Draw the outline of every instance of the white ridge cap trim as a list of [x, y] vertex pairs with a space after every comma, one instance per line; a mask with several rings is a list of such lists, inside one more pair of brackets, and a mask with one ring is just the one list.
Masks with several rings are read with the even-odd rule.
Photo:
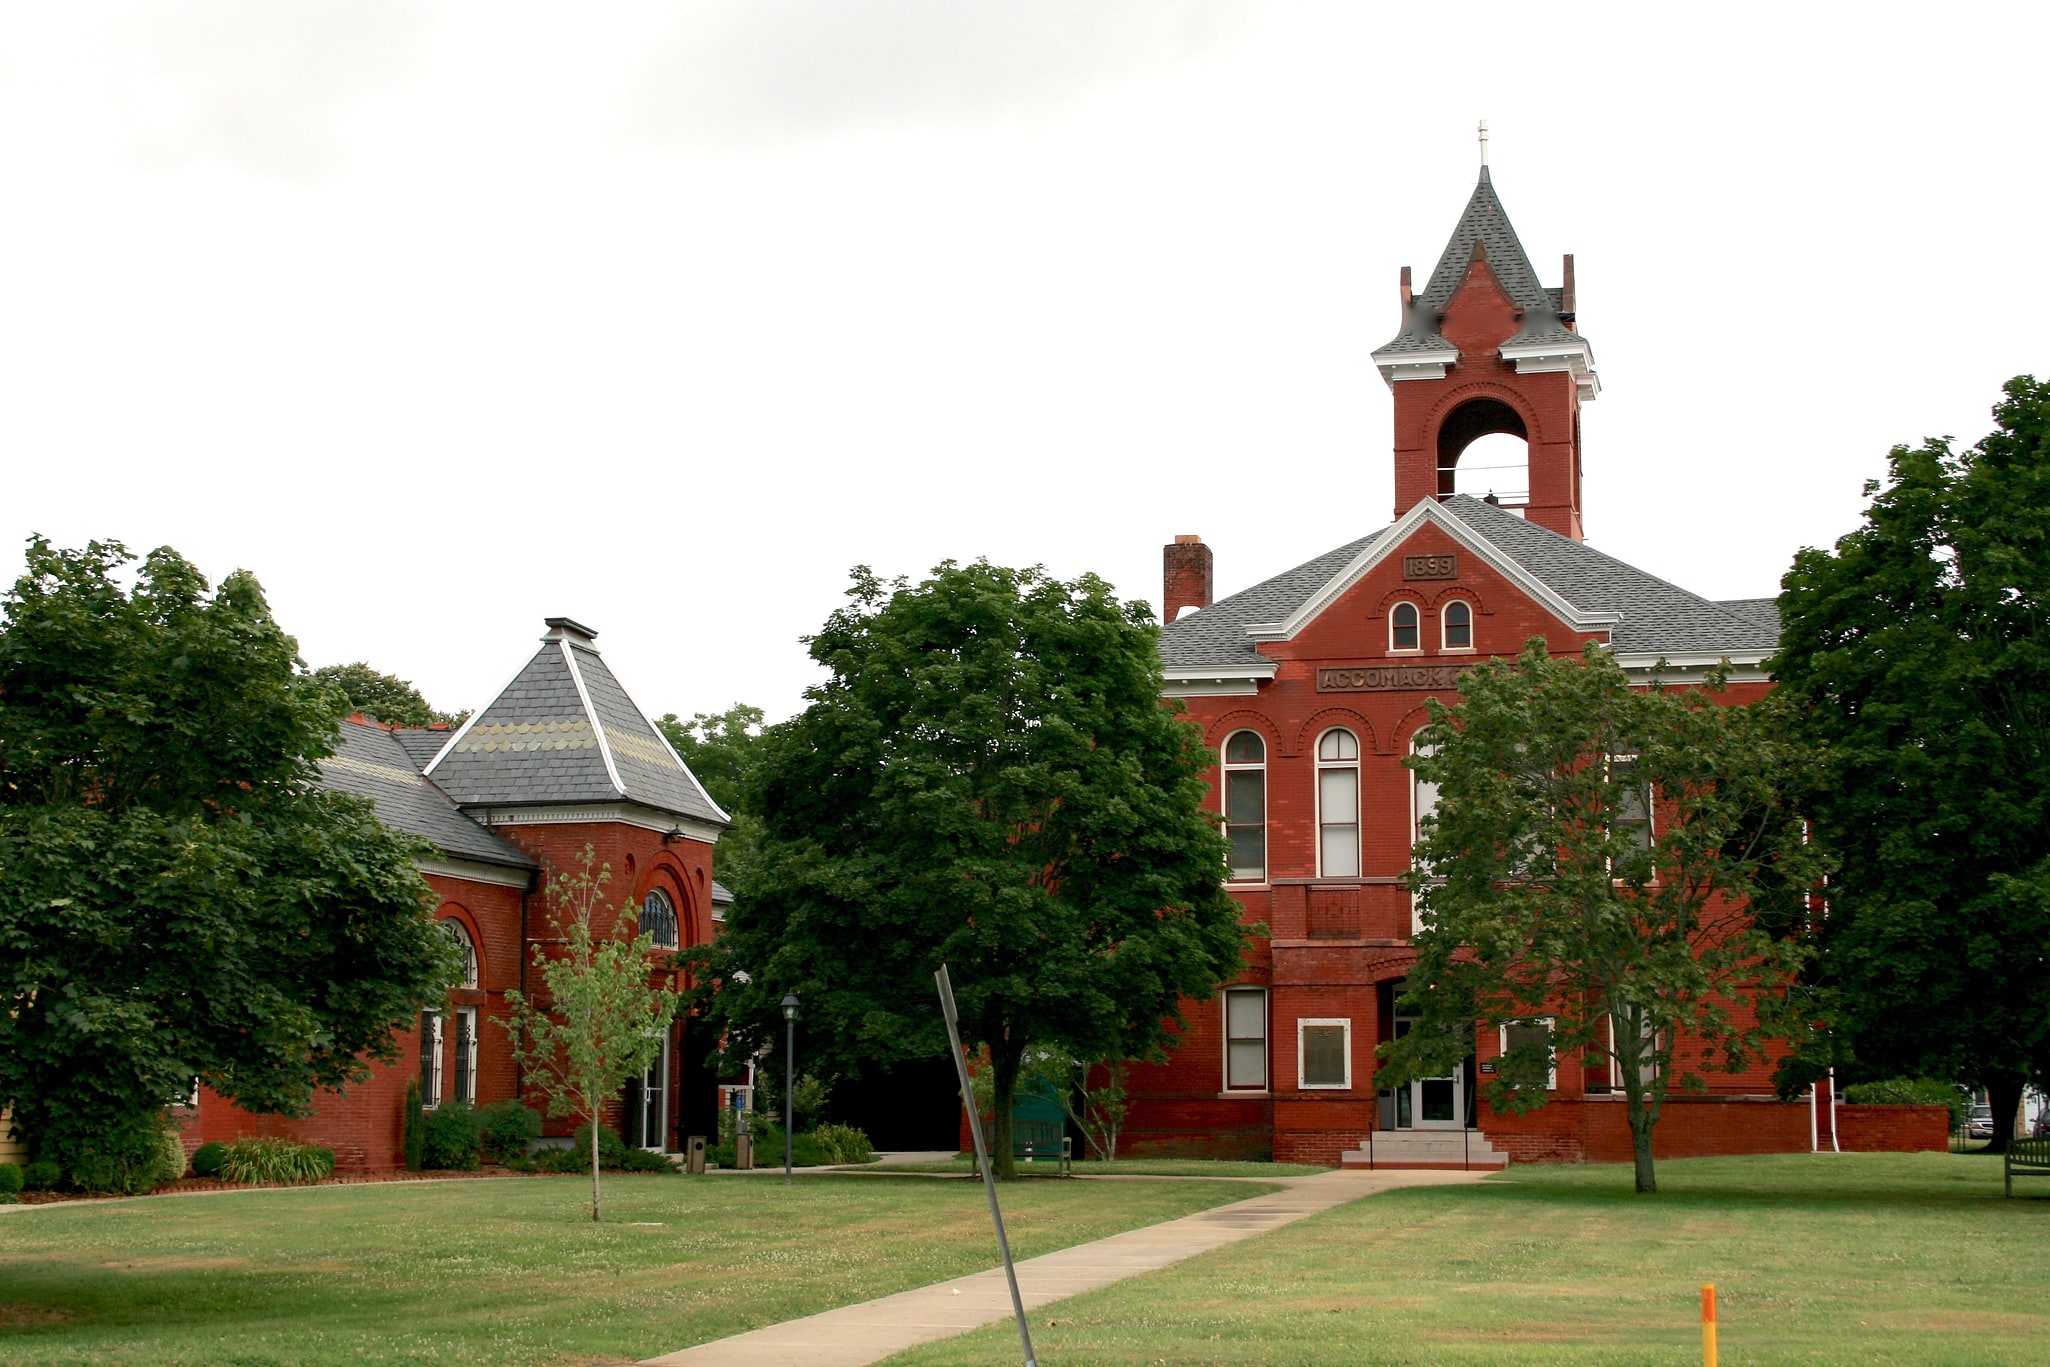
[[[665, 750], [685, 774], [699, 794], [720, 818], [730, 823], [732, 818], [711, 796], [676, 750], [660, 727], [629, 698], [629, 702]], [[621, 692], [626, 692], [622, 683]]]
[[621, 779], [601, 720], [598, 716], [581, 673], [575, 661], [571, 644], [566, 637], [558, 640], [567, 667], [574, 683], [583, 709], [591, 724], [603, 762], [611, 784], [621, 797], [627, 797], [627, 790]]

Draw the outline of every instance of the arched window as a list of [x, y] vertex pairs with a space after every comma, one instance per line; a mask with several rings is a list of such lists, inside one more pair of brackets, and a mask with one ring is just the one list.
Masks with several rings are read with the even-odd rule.
[[1390, 649], [1397, 651], [1415, 651], [1420, 649], [1419, 611], [1415, 604], [1408, 602], [1399, 602], [1390, 613]]
[[1356, 877], [1360, 874], [1359, 805], [1360, 783], [1360, 751], [1357, 739], [1349, 730], [1335, 729], [1323, 733], [1317, 748], [1319, 843], [1320, 874], [1324, 877]]
[[1224, 749], [1224, 801], [1225, 831], [1230, 844], [1229, 865], [1231, 879], [1239, 881], [1262, 881], [1266, 878], [1265, 837], [1265, 743], [1256, 731], [1238, 731], [1227, 739]]
[[1447, 650], [1465, 650], [1473, 648], [1473, 623], [1471, 606], [1464, 601], [1454, 600], [1445, 605], [1441, 613], [1443, 648]]
[[644, 900], [639, 921], [639, 932], [652, 935], [654, 947], [662, 949], [674, 949], [679, 947], [679, 923], [673, 904], [664, 892], [658, 889], [649, 892]]
[[479, 986], [479, 959], [473, 939], [465, 926], [455, 919], [445, 919], [439, 923], [457, 947], [462, 959], [462, 969], [458, 987], [474, 989]]

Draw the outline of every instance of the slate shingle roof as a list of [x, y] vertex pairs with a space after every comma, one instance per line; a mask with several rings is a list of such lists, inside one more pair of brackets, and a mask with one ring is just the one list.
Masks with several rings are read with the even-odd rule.
[[633, 801], [662, 811], [724, 825], [728, 820], [636, 707], [595, 649], [585, 642], [555, 634], [548, 638], [511, 684], [463, 729], [427, 773], [458, 803], [466, 806]]
[[[1445, 500], [1441, 506], [1471, 531], [1583, 612], [1612, 612], [1622, 618], [1611, 632], [1611, 646], [1620, 654], [1686, 655], [1767, 653], [1776, 648], [1780, 625], [1772, 600], [1710, 601], [1486, 502], [1462, 495]], [[1249, 624], [1286, 621], [1388, 529], [1333, 550], [1166, 626], [1160, 647], [1165, 667], [1195, 669], [1252, 665], [1266, 662], [1245, 630]]]
[[391, 733], [412, 760], [417, 770], [424, 771], [433, 758], [452, 736], [453, 731], [447, 728], [435, 729], [402, 728]]
[[[370, 799], [381, 822], [424, 838], [450, 857], [522, 869], [536, 867], [532, 859], [458, 810], [446, 795], [421, 773], [397, 735], [375, 725], [344, 721], [336, 753], [320, 763], [323, 786]], [[449, 732], [417, 734], [435, 734], [445, 741]]]
[[714, 905], [732, 905], [734, 898], [732, 892], [715, 879], [711, 886], [711, 900]]

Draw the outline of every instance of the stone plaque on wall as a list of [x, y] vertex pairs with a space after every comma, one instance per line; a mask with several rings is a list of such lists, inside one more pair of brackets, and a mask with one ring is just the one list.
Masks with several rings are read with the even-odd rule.
[[1350, 667], [1320, 667], [1316, 670], [1315, 685], [1318, 692], [1367, 692], [1436, 689], [1457, 690], [1460, 675], [1469, 665], [1439, 664], [1403, 664], [1399, 665]]
[[1440, 580], [1457, 578], [1457, 553], [1423, 555], [1407, 555], [1403, 557], [1403, 573], [1405, 580]]

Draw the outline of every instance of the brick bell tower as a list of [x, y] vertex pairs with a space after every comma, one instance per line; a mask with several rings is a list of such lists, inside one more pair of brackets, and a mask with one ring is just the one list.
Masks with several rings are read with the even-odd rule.
[[1400, 275], [1401, 332], [1372, 356], [1394, 395], [1395, 515], [1399, 517], [1423, 499], [1451, 496], [1461, 455], [1476, 438], [1506, 432], [1527, 443], [1529, 486], [1524, 514], [1529, 520], [1578, 541], [1582, 538], [1580, 409], [1600, 392], [1590, 347], [1576, 331], [1574, 257], [1565, 255], [1560, 288], [1542, 286], [1491, 184], [1485, 121], [1480, 125], [1481, 163], [1478, 183], [1422, 294], [1413, 294], [1410, 267]]

